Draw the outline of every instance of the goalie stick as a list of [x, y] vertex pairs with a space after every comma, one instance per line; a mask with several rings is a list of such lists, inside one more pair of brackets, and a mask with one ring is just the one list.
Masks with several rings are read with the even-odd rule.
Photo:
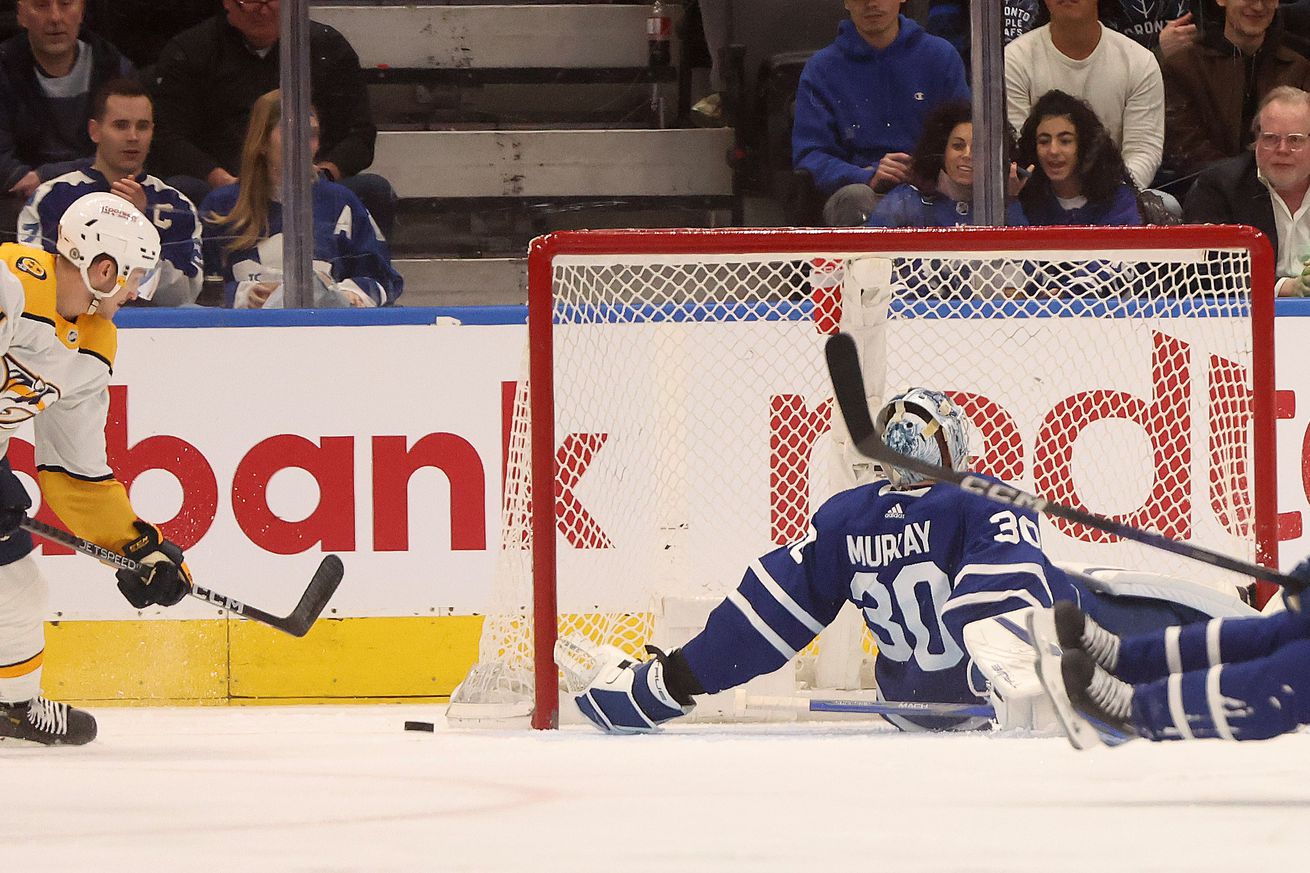
[[[257, 621], [297, 637], [305, 636], [323, 610], [342, 580], [344, 569], [340, 558], [332, 553], [324, 557], [296, 606], [287, 616], [280, 617], [204, 587], [193, 584], [187, 593], [191, 596], [227, 610], [233, 614]], [[94, 558], [113, 568], [135, 571], [141, 566], [138, 562], [49, 524], [28, 517], [20, 523], [20, 527], [45, 539]]]
[[766, 709], [793, 710], [816, 712], [931, 717], [972, 717], [995, 718], [995, 708], [988, 703], [951, 703], [916, 701], [880, 701], [851, 698], [796, 698], [746, 695], [745, 700], [746, 706]]
[[914, 458], [888, 447], [878, 435], [866, 400], [862, 374], [855, 341], [848, 334], [838, 333], [829, 338], [824, 349], [837, 403], [853, 443], [862, 455], [884, 464], [909, 469], [927, 478], [949, 483], [1003, 505], [1027, 508], [1046, 515], [1061, 518], [1214, 566], [1280, 585], [1295, 594], [1306, 589], [1307, 582], [1278, 571], [1132, 526], [1108, 517], [1050, 501], [1009, 485]]

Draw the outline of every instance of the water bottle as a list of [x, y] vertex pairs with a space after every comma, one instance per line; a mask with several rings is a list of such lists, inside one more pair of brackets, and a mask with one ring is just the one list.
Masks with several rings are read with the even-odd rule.
[[671, 62], [671, 48], [672, 18], [661, 0], [654, 0], [646, 22], [646, 29], [648, 40], [648, 63], [650, 67], [659, 67], [668, 66]]

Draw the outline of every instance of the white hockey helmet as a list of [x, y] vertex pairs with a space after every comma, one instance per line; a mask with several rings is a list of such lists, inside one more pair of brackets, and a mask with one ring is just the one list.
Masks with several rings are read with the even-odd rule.
[[[135, 270], [142, 270], [143, 280], [158, 266], [161, 250], [160, 237], [155, 227], [132, 204], [120, 197], [106, 192], [97, 192], [80, 197], [67, 208], [60, 219], [56, 250], [77, 267], [93, 298], [90, 311], [94, 313], [101, 301], [117, 293]], [[116, 266], [117, 279], [113, 288], [107, 292], [96, 291], [87, 272], [92, 263], [102, 255], [112, 258]], [[144, 294], [138, 292], [143, 299], [149, 299], [153, 292], [152, 284]]]
[[[923, 461], [962, 471], [968, 471], [970, 434], [969, 421], [959, 407], [942, 392], [916, 387], [895, 396], [882, 407], [876, 417], [876, 426], [885, 444], [897, 451]], [[887, 476], [894, 485], [902, 486], [922, 481], [925, 477], [905, 468], [883, 465]]]

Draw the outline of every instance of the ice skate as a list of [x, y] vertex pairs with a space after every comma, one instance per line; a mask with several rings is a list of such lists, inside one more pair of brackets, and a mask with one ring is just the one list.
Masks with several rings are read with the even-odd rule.
[[1083, 750], [1103, 745], [1103, 739], [1093, 725], [1076, 710], [1066, 689], [1062, 666], [1063, 652], [1059, 645], [1053, 609], [1036, 609], [1028, 616], [1027, 625], [1036, 654], [1036, 671], [1040, 682], [1054, 706], [1056, 716], [1070, 742], [1076, 749]]
[[1120, 638], [1101, 626], [1071, 601], [1062, 600], [1055, 603], [1052, 611], [1057, 638], [1060, 648], [1066, 651], [1081, 649], [1091, 656], [1097, 665], [1113, 675], [1116, 671], [1119, 658]]
[[1066, 650], [1061, 659], [1060, 669], [1065, 689], [1073, 708], [1079, 717], [1086, 721], [1105, 745], [1114, 746], [1135, 738], [1136, 734], [1131, 723], [1132, 687], [1100, 667], [1089, 653], [1080, 649]]
[[38, 696], [29, 701], [14, 703], [0, 703], [0, 741], [20, 740], [45, 745], [83, 745], [95, 739], [97, 732], [96, 719], [88, 712]]

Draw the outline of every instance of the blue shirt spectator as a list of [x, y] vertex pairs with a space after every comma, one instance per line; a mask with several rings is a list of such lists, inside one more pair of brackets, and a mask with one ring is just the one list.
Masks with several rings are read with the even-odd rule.
[[[910, 181], [896, 187], [879, 202], [866, 223], [873, 227], [950, 227], [976, 224], [973, 208], [973, 130], [971, 105], [963, 102], [951, 102], [938, 107], [926, 120], [923, 133], [913, 152]], [[1027, 223], [1017, 199], [1007, 203], [1006, 225], [1021, 226]], [[1012, 163], [1011, 190], [1017, 192], [1019, 185], [1015, 168]]]
[[[156, 291], [149, 302], [157, 306], [176, 306], [195, 302], [201, 288], [201, 229], [194, 205], [179, 192], [153, 176], [140, 172], [131, 178], [142, 188], [147, 206], [143, 212], [159, 231], [161, 239], [161, 261], [156, 271], [142, 281], [142, 287], [155, 282]], [[81, 168], [44, 183], [39, 187], [20, 215], [18, 242], [55, 253], [59, 220], [71, 202], [89, 193], [111, 191], [111, 184], [103, 173], [88, 159]]]
[[[222, 274], [226, 305], [238, 308], [283, 307], [282, 210], [280, 193], [282, 177], [282, 141], [280, 91], [274, 90], [258, 98], [253, 105], [242, 151], [239, 182], [214, 189], [201, 204], [206, 272]], [[403, 280], [391, 265], [389, 249], [360, 198], [344, 186], [317, 178], [311, 189], [313, 236], [312, 307], [392, 305], [403, 291]], [[310, 152], [318, 148], [318, 118], [310, 113]]]
[[[403, 289], [403, 279], [392, 267], [389, 250], [360, 199], [344, 186], [319, 179], [313, 183], [313, 266], [315, 277], [315, 306], [332, 306], [330, 291], [355, 292], [354, 300], [361, 294], [373, 305], [393, 304]], [[204, 222], [205, 263], [221, 274], [224, 285], [224, 306], [242, 308], [279, 307], [279, 295], [269, 293], [267, 302], [257, 305], [260, 295], [256, 285], [274, 285], [280, 288], [282, 276], [282, 204], [275, 201], [268, 205], [267, 232], [253, 244], [229, 249], [230, 233], [211, 216], [230, 214], [236, 205], [241, 183], [216, 188], [200, 206]]]
[[[968, 66], [971, 62], [971, 0], [932, 0], [924, 23], [928, 32], [946, 39], [956, 48]], [[1035, 27], [1041, 6], [1041, 0], [1001, 0], [1002, 18], [1002, 44], [1006, 45], [1014, 39]]]
[[200, 223], [193, 204], [175, 189], [143, 171], [153, 134], [153, 113], [150, 99], [141, 85], [130, 79], [111, 80], [94, 95], [89, 133], [96, 146], [95, 158], [83, 161], [76, 169], [41, 184], [19, 215], [19, 242], [55, 253], [60, 219], [71, 203], [86, 194], [97, 192], [114, 193], [132, 204], [154, 224], [160, 235], [162, 250], [159, 268], [142, 282], [142, 288], [154, 287], [149, 305], [177, 306], [194, 303], [201, 290], [202, 278], [201, 270]]
[[[963, 63], [949, 43], [928, 33], [898, 12], [903, 0], [865, 0], [861, 3], [848, 3], [852, 18], [840, 24], [837, 40], [814, 55], [804, 67], [798, 89], [793, 132], [793, 165], [812, 173], [817, 189], [830, 200], [824, 215], [829, 224], [863, 224], [873, 206], [875, 189], [883, 192], [908, 179], [909, 152], [920, 135], [927, 113], [944, 102], [970, 98]], [[832, 196], [843, 188], [862, 190], [852, 209], [839, 209]]]

